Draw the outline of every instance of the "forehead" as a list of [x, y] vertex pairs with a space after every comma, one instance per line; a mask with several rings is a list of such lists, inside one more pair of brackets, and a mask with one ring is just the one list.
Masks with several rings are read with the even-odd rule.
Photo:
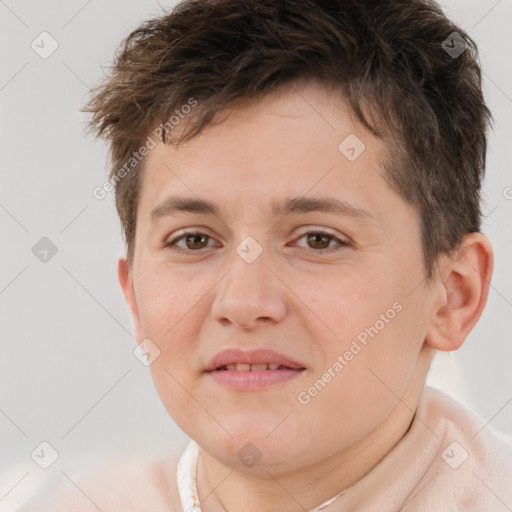
[[[340, 203], [346, 212], [359, 213], [371, 218], [377, 194], [394, 194], [383, 178], [382, 159], [386, 151], [385, 145], [356, 123], [343, 99], [320, 85], [310, 83], [301, 86], [282, 88], [262, 98], [219, 113], [199, 135], [179, 147], [157, 143], [144, 160], [139, 206], [151, 218], [173, 211], [194, 210], [218, 214], [218, 206], [225, 209], [230, 204], [247, 210], [253, 206], [260, 209], [263, 203], [269, 215], [279, 215], [289, 211], [317, 207], [326, 211], [340, 210]], [[316, 198], [316, 205], [304, 200]], [[183, 198], [188, 198], [188, 205], [184, 207]]]

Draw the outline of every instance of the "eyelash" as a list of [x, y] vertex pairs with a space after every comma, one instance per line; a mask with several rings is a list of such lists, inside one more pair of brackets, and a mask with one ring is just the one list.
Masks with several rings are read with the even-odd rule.
[[[183, 254], [190, 254], [194, 252], [202, 252], [205, 248], [195, 250], [179, 248], [176, 244], [181, 240], [189, 236], [199, 235], [206, 236], [210, 240], [213, 238], [208, 235], [197, 231], [193, 231], [189, 232], [182, 232], [184, 233], [164, 245], [171, 250]], [[309, 235], [314, 234], [326, 236], [338, 242], [338, 247], [333, 250], [337, 251], [351, 244], [342, 240], [329, 233], [315, 230], [312, 230], [302, 233], [298, 240]], [[311, 249], [312, 251], [317, 253], [332, 252], [333, 248], [331, 247], [321, 249]], [[304, 249], [309, 249], [307, 248], [301, 247]]]

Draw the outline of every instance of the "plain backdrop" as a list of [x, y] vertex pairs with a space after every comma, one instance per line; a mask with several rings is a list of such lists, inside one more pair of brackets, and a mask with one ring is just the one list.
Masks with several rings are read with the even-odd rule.
[[[98, 82], [121, 40], [143, 20], [162, 13], [160, 5], [152, 1], [48, 0], [0, 1], [0, 45], [3, 63], [0, 78], [1, 160], [0, 215], [0, 326], [0, 508], [8, 512], [39, 486], [78, 475], [83, 457], [111, 454], [131, 455], [181, 452], [189, 438], [177, 427], [161, 405], [147, 369], [132, 355], [135, 345], [130, 317], [117, 278], [117, 260], [124, 250], [112, 194], [101, 201], [94, 198], [91, 190], [104, 182], [107, 171], [106, 144], [86, 139], [82, 130], [85, 115], [80, 112], [89, 89]], [[512, 245], [511, 241], [512, 195], [511, 149], [512, 133], [512, 1], [459, 0], [442, 2], [445, 12], [470, 33], [480, 47], [486, 100], [495, 117], [494, 131], [490, 133], [484, 200], [485, 221], [483, 227], [495, 250], [495, 267], [488, 303], [481, 319], [458, 354], [445, 354], [432, 370], [429, 382], [450, 392], [480, 413], [492, 427], [512, 433]], [[42, 469], [31, 456], [46, 440], [60, 455], [48, 469]], [[46, 236], [57, 252], [42, 263], [32, 249]], [[59, 44], [55, 52], [44, 60], [31, 45], [45, 36], [44, 52]], [[175, 3], [161, 3], [167, 10]]]

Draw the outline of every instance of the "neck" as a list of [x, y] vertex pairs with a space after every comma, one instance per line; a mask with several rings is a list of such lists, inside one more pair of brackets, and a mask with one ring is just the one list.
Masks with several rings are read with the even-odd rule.
[[[385, 422], [357, 443], [326, 458], [304, 467], [292, 468], [285, 472], [271, 474], [268, 472], [260, 473], [234, 470], [222, 464], [200, 447], [199, 452], [197, 474], [197, 485], [202, 512], [234, 512], [242, 510], [249, 512], [257, 512], [264, 510], [271, 512], [302, 512], [310, 510], [333, 497], [345, 489], [350, 493], [350, 488], [367, 474], [398, 442], [405, 434], [410, 426], [423, 388], [426, 375], [432, 356], [432, 350], [424, 346], [420, 353], [415, 372], [405, 392]], [[325, 508], [325, 512], [333, 512], [342, 506], [343, 495]]]

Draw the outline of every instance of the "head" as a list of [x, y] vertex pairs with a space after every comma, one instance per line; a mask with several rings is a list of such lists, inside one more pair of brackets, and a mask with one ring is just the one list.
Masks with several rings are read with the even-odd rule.
[[[235, 465], [237, 450], [249, 440], [259, 447], [269, 465], [308, 464], [355, 444], [384, 423], [410, 388], [421, 389], [433, 349], [454, 350], [463, 343], [485, 306], [492, 269], [492, 251], [481, 231], [480, 191], [485, 167], [486, 132], [490, 114], [483, 101], [476, 47], [471, 39], [430, 1], [325, 1], [321, 0], [193, 1], [180, 3], [171, 14], [146, 22], [124, 40], [108, 78], [95, 90], [86, 110], [93, 113], [89, 128], [109, 141], [112, 180], [128, 253], [119, 262], [119, 278], [132, 315], [137, 343], [148, 338], [160, 353], [151, 365], [153, 380], [167, 410], [182, 429], [220, 459]], [[290, 379], [258, 391], [227, 388], [206, 371], [217, 353], [226, 348], [275, 350], [304, 368]], [[456, 32], [466, 48], [456, 58], [442, 44]]]

